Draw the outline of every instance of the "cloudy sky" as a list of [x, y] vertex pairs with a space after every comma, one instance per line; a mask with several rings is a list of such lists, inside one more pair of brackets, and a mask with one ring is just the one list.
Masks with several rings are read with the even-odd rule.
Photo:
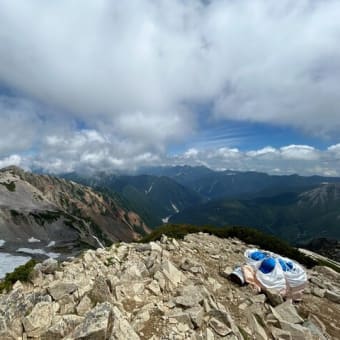
[[340, 175], [340, 0], [156, 0], [95, 0], [25, 0], [1, 0], [0, 5], [0, 167], [13, 164], [33, 169], [37, 168], [56, 173], [77, 170], [133, 170], [141, 166], [168, 164], [206, 165], [216, 169], [257, 170], [280, 174], [285, 173]]

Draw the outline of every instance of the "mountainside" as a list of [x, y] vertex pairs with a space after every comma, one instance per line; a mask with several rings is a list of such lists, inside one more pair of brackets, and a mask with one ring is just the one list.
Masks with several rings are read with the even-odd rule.
[[282, 194], [271, 197], [263, 197], [247, 200], [232, 200], [228, 199], [212, 201], [202, 205], [184, 210], [170, 219], [171, 223], [186, 223], [202, 225], [208, 224], [220, 226], [229, 225], [236, 225], [251, 226], [271, 233], [294, 243], [300, 243], [305, 242], [317, 237], [326, 237], [340, 239], [340, 185], [339, 183], [321, 185], [316, 188], [300, 193], [295, 192]]
[[274, 293], [258, 293], [248, 285], [240, 286], [230, 281], [228, 275], [234, 266], [244, 263], [243, 253], [250, 245], [235, 239], [223, 239], [202, 233], [186, 235], [182, 241], [163, 236], [160, 241], [145, 244], [127, 243], [114, 244], [110, 248], [85, 251], [81, 257], [59, 264], [51, 259], [35, 266], [27, 283], [16, 283], [9, 294], [0, 294], [0, 339], [114, 339], [118, 340], [161, 339], [201, 339], [208, 340], [277, 339], [316, 340], [339, 339], [340, 291], [340, 274], [326, 267], [319, 266], [307, 271], [309, 281], [300, 302], [283, 301]]
[[290, 175], [280, 176], [251, 171], [245, 172], [227, 170], [225, 171], [214, 171], [205, 167], [176, 166], [174, 167], [160, 167], [144, 169], [145, 173], [160, 174], [167, 176], [187, 187], [206, 198], [211, 200], [223, 198], [240, 198], [262, 196], [271, 196], [289, 191], [300, 192], [314, 187], [326, 182], [329, 183], [340, 183], [340, 178], [332, 177], [312, 176], [308, 177], [296, 175]]
[[202, 198], [199, 194], [167, 177], [161, 176], [162, 177], [147, 175], [126, 176], [120, 175], [110, 175], [100, 174], [89, 177], [82, 176], [75, 174], [67, 174], [62, 177], [68, 178], [93, 187], [108, 193], [118, 193], [123, 199], [126, 206], [130, 209], [137, 212], [150, 227], [156, 227], [167, 221], [173, 215], [191, 206], [194, 206], [203, 202]]
[[15, 167], [11, 167], [0, 170], [0, 239], [5, 241], [4, 248], [13, 251], [20, 247], [38, 248], [47, 247], [53, 249], [68, 248], [72, 251], [83, 243], [94, 246], [103, 243], [111, 243], [118, 240], [130, 241], [136, 239], [140, 234], [148, 231], [142, 220], [136, 213], [124, 209], [114, 200], [96, 192], [92, 189], [72, 182], [50, 176], [32, 174]]

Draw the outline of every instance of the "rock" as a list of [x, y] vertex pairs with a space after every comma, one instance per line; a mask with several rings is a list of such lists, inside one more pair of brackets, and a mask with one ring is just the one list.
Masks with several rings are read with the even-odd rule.
[[63, 338], [66, 336], [76, 327], [82, 322], [84, 318], [76, 315], [64, 315], [62, 316], [58, 316], [54, 318], [53, 318], [51, 327], [48, 330], [42, 337], [42, 340], [59, 339]]
[[279, 321], [283, 320], [286, 322], [294, 324], [299, 324], [303, 322], [304, 321], [298, 314], [296, 310], [291, 301], [292, 300], [287, 300], [287, 301], [271, 309], [274, 315]]
[[189, 308], [197, 305], [201, 302], [202, 302], [204, 298], [203, 297], [199, 290], [194, 286], [190, 286], [185, 288], [185, 289], [182, 293], [183, 295], [174, 298], [173, 301], [174, 301], [176, 305], [182, 306], [186, 308]]
[[113, 307], [113, 314], [114, 316], [113, 321], [113, 325], [111, 338], [114, 339], [121, 339], [138, 340], [140, 339], [136, 332], [134, 330], [131, 326], [129, 322], [125, 319], [120, 311], [117, 307]]
[[286, 331], [283, 330], [278, 328], [272, 327], [271, 331], [272, 335], [275, 340], [293, 340], [291, 335], [290, 332]]
[[206, 328], [206, 329], [203, 336], [203, 340], [213, 340], [215, 339], [213, 331], [209, 328]]
[[40, 269], [42, 273], [47, 274], [54, 274], [55, 272], [58, 268], [58, 261], [54, 259], [50, 258], [42, 262]]
[[104, 276], [97, 276], [95, 279], [94, 284], [92, 289], [89, 293], [89, 297], [94, 304], [109, 301], [107, 302], [112, 302], [112, 295], [109, 288], [107, 281]]
[[280, 323], [282, 329], [290, 333], [292, 337], [292, 339], [297, 340], [313, 340], [312, 335], [308, 328], [306, 328], [298, 324], [295, 324], [287, 322], [282, 320]]
[[166, 315], [170, 318], [168, 319], [174, 319], [181, 323], [183, 323], [188, 324], [190, 328], [193, 328], [193, 324], [192, 324], [190, 316], [188, 312], [185, 312], [180, 309], [175, 309], [168, 314]]
[[95, 340], [108, 339], [112, 333], [113, 323], [113, 308], [110, 303], [106, 302], [97, 305], [97, 306], [86, 314], [84, 320], [74, 330], [66, 339], [88, 339]]
[[259, 294], [255, 296], [250, 299], [252, 302], [253, 303], [259, 303], [263, 304], [266, 300], [266, 295], [264, 294]]
[[57, 301], [62, 298], [66, 295], [73, 293], [77, 289], [77, 285], [75, 283], [69, 282], [54, 282], [56, 283], [52, 283], [48, 288], [48, 291], [51, 296], [53, 297], [53, 299]]
[[147, 284], [147, 289], [151, 291], [154, 295], [159, 296], [161, 293], [160, 287], [159, 283], [155, 280], [153, 280], [148, 286]]
[[340, 295], [336, 293], [329, 290], [326, 290], [324, 294], [325, 298], [326, 298], [331, 301], [335, 303], [340, 304]]
[[311, 332], [312, 336], [313, 336], [319, 340], [326, 340], [328, 339], [324, 336], [322, 328], [321, 329], [317, 326], [320, 326], [313, 321], [314, 320], [310, 320], [312, 319], [308, 320], [303, 323], [303, 327], [305, 327]]
[[22, 321], [25, 331], [29, 337], [38, 337], [47, 332], [47, 331], [51, 324], [53, 316], [53, 308], [52, 303], [46, 302], [41, 302], [36, 305], [28, 316], [24, 317]]
[[86, 295], [80, 300], [80, 301], [78, 305], [76, 306], [76, 310], [78, 315], [83, 316], [92, 308], [92, 303], [90, 298]]
[[259, 323], [256, 318], [255, 315], [251, 315], [251, 317], [250, 319], [253, 332], [254, 336], [255, 336], [256, 340], [267, 340], [268, 338], [268, 337], [264, 329]]
[[325, 289], [322, 289], [318, 287], [313, 287], [311, 291], [311, 293], [315, 296], [322, 298], [324, 297], [325, 293]]
[[175, 286], [177, 286], [183, 279], [183, 274], [174, 266], [172, 262], [168, 260], [164, 260], [161, 265], [162, 272], [167, 279]]
[[197, 306], [186, 310], [187, 314], [188, 313], [195, 328], [200, 328], [203, 322], [204, 312], [203, 308], [201, 306]]
[[265, 293], [271, 305], [275, 307], [283, 303], [284, 302], [283, 298], [281, 294], [275, 290], [271, 289], [267, 289], [266, 288]]
[[215, 333], [221, 336], [226, 336], [232, 332], [232, 330], [225, 324], [218, 320], [214, 318], [213, 318], [209, 320], [209, 325], [215, 332]]
[[230, 274], [233, 272], [233, 268], [228, 266], [227, 267], [221, 268], [220, 271], [220, 275], [225, 278], [229, 278]]
[[150, 314], [148, 310], [142, 310], [137, 313], [137, 315], [133, 318], [132, 325], [133, 329], [138, 332], [139, 332], [144, 328], [145, 324], [150, 318]]

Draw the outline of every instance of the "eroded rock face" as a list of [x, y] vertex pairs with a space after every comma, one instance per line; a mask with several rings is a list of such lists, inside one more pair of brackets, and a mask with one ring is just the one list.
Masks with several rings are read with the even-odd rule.
[[108, 339], [112, 340], [127, 339], [138, 340], [179, 339], [206, 340], [251, 338], [255, 335], [257, 339], [322, 339], [336, 338], [339, 333], [338, 327], [340, 311], [338, 300], [340, 285], [334, 272], [318, 268], [309, 272], [310, 285], [299, 304], [281, 300], [273, 291], [266, 295], [256, 293], [248, 286], [239, 286], [228, 279], [225, 274], [230, 268], [243, 262], [243, 251], [249, 246], [235, 239], [222, 239], [204, 234], [192, 234], [178, 241], [165, 237], [159, 242], [144, 245], [120, 243], [109, 248], [86, 251], [81, 257], [59, 264], [54, 261], [46, 261], [37, 267], [31, 283], [17, 283], [9, 294], [0, 295], [0, 339], [39, 339], [43, 340], [58, 339]]

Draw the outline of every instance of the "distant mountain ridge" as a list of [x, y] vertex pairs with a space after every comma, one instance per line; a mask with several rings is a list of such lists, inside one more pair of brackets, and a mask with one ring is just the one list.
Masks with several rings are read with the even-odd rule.
[[146, 168], [140, 171], [146, 174], [159, 175], [163, 175], [169, 177], [206, 198], [210, 200], [222, 198], [244, 198], [248, 196], [252, 198], [255, 196], [272, 196], [276, 194], [291, 191], [303, 191], [321, 184], [325, 182], [330, 183], [336, 183], [340, 182], [340, 177], [334, 177], [313, 176], [287, 175], [271, 175], [264, 173], [253, 171], [236, 171], [232, 170], [216, 171], [210, 169], [203, 166], [194, 167], [186, 166], [176, 166], [172, 167], [162, 167]]
[[204, 201], [201, 195], [170, 178], [164, 176], [142, 175], [128, 176], [130, 175], [108, 175], [100, 173], [94, 175], [90, 177], [72, 173], [63, 175], [63, 178], [70, 179], [93, 187], [112, 195], [118, 195], [125, 206], [137, 212], [150, 227], [155, 227], [160, 225], [173, 215], [184, 209], [201, 203]]
[[340, 239], [340, 183], [333, 183], [331, 184], [322, 184], [315, 188], [300, 193], [296, 192], [289, 192], [273, 196], [255, 198], [246, 200], [226, 199], [212, 201], [199, 206], [184, 210], [170, 219], [170, 223], [187, 223], [203, 225], [207, 224], [220, 226], [229, 225], [238, 225], [254, 227], [273, 234], [294, 243], [305, 242], [317, 237], [327, 237]]
[[33, 174], [16, 167], [8, 167], [0, 171], [0, 239], [4, 240], [7, 247], [32, 247], [34, 242], [39, 242], [39, 246], [46, 246], [50, 243], [54, 247], [71, 249], [85, 243], [89, 246], [96, 246], [121, 240], [129, 241], [134, 240], [149, 230], [140, 217], [135, 213], [121, 207], [118, 201], [95, 191], [91, 188], [69, 181], [51, 176]]

